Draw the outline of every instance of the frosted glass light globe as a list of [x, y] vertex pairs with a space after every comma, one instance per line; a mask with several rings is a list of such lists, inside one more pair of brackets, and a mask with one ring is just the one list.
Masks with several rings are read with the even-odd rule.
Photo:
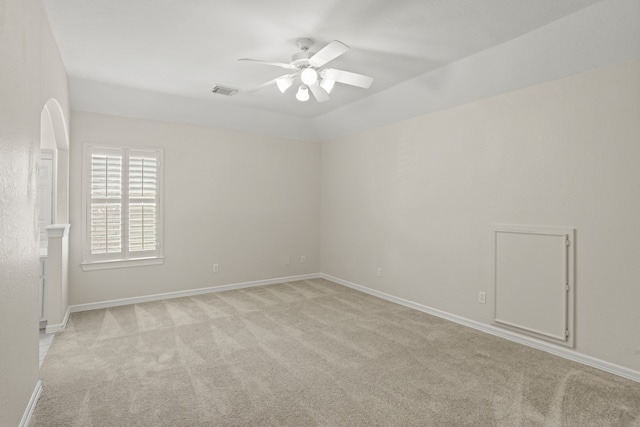
[[301, 85], [296, 95], [296, 99], [300, 101], [308, 101], [310, 97], [308, 89], [306, 86]]
[[318, 78], [318, 74], [315, 69], [311, 68], [305, 68], [301, 73], [300, 77], [301, 77], [302, 82], [307, 85], [312, 85], [317, 82]]

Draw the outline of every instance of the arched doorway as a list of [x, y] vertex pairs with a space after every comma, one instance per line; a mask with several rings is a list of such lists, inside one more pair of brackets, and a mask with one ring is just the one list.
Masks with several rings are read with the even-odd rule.
[[56, 99], [48, 99], [41, 112], [40, 123], [40, 148], [41, 153], [38, 170], [38, 207], [41, 232], [41, 246], [40, 309], [40, 328], [46, 326], [46, 333], [55, 332], [64, 329], [68, 315], [68, 251], [69, 209], [69, 147], [68, 130], [62, 108]]
[[40, 148], [46, 152], [51, 152], [53, 157], [52, 186], [52, 224], [67, 224], [69, 220], [69, 201], [68, 197], [69, 181], [69, 144], [67, 127], [61, 106], [56, 99], [49, 99], [45, 104], [41, 113], [41, 141]]

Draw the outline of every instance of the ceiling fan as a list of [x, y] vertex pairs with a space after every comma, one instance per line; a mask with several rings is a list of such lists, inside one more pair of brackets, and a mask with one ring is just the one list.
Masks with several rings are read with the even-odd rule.
[[274, 62], [243, 58], [238, 61], [247, 61], [267, 65], [277, 66], [293, 72], [280, 76], [246, 92], [254, 92], [275, 83], [282, 94], [295, 83], [299, 85], [296, 97], [299, 101], [308, 101], [310, 97], [309, 90], [318, 102], [324, 102], [329, 100], [329, 94], [336, 82], [366, 89], [370, 87], [373, 81], [372, 77], [347, 71], [322, 67], [334, 59], [347, 52], [350, 48], [345, 44], [336, 40], [332, 41], [317, 52], [313, 52], [309, 50], [313, 44], [313, 40], [308, 38], [299, 38], [296, 43], [301, 50], [293, 55], [290, 63]]

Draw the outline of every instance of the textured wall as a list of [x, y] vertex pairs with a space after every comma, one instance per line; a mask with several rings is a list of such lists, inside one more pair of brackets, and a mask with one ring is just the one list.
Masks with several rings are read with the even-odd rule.
[[0, 426], [15, 426], [19, 424], [38, 380], [38, 280], [39, 264], [36, 210], [36, 161], [39, 155], [40, 137], [40, 114], [48, 99], [56, 98], [68, 115], [68, 94], [66, 74], [39, 0], [2, 0], [0, 7], [2, 26], [0, 32], [0, 151], [0, 326]]
[[[288, 140], [282, 138], [159, 122], [74, 111], [71, 137], [74, 144], [71, 150], [71, 222], [76, 225], [70, 231], [70, 303], [77, 304], [171, 292], [318, 272], [320, 267], [320, 147], [319, 143]], [[164, 149], [164, 254], [166, 258], [164, 265], [83, 272], [81, 268], [81, 152], [83, 142], [159, 147]], [[219, 273], [213, 273], [213, 263], [219, 264]], [[307, 263], [300, 263], [300, 255], [305, 255]], [[283, 259], [290, 256], [291, 263], [286, 266]]]
[[[493, 279], [493, 223], [576, 227], [576, 351], [640, 372], [639, 302], [640, 298], [640, 191], [640, 61], [636, 60], [540, 85], [398, 123], [331, 142], [322, 145], [322, 272], [469, 319], [490, 324], [492, 319]], [[487, 291], [487, 304], [477, 303], [478, 291]], [[378, 266], [384, 271], [382, 277], [375, 276]]]

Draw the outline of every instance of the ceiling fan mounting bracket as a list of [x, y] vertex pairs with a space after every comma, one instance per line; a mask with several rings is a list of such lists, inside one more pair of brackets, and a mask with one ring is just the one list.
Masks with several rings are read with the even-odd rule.
[[299, 68], [306, 68], [310, 66], [309, 59], [316, 53], [309, 50], [313, 44], [313, 40], [309, 38], [297, 38], [297, 45], [302, 50], [292, 55], [291, 60], [292, 64]]
[[313, 44], [313, 40], [310, 38], [301, 38], [297, 39], [297, 44], [300, 49], [305, 52], [309, 50], [309, 49]]

